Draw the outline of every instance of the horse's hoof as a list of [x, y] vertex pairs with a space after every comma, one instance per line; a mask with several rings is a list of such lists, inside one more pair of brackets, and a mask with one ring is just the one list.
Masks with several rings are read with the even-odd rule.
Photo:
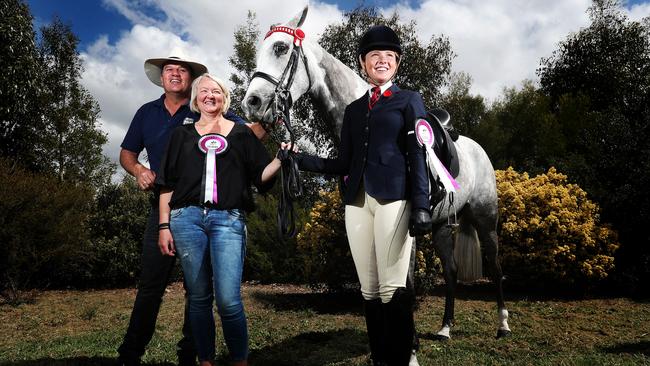
[[446, 342], [446, 341], [450, 340], [450, 337], [443, 335], [437, 334], [433, 336], [433, 340], [438, 341], [442, 341]]
[[496, 339], [504, 338], [505, 337], [509, 337], [511, 334], [511, 330], [499, 329], [496, 336]]

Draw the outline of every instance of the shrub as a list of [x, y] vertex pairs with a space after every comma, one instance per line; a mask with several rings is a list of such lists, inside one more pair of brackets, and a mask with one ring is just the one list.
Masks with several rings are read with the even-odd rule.
[[93, 199], [92, 189], [88, 185], [60, 182], [56, 177], [28, 172], [4, 159], [0, 159], [0, 241], [4, 252], [0, 259], [0, 289], [10, 296], [14, 296], [17, 290], [41, 287], [59, 287], [83, 281], [89, 274], [88, 258], [92, 255], [89, 245], [89, 221]]
[[[244, 266], [244, 279], [258, 281], [264, 283], [283, 282], [300, 283], [303, 279], [303, 265], [297, 252], [296, 238], [280, 238], [277, 223], [277, 207], [280, 188], [280, 182], [277, 182], [274, 188], [265, 195], [255, 195], [256, 209], [247, 218], [247, 229], [248, 233], [246, 259]], [[300, 206], [301, 201], [294, 201], [296, 220], [296, 226], [300, 227], [305, 218], [304, 210]]]
[[501, 220], [499, 227], [501, 261], [504, 272], [517, 283], [533, 285], [551, 284], [556, 285], [581, 285], [592, 286], [607, 278], [614, 268], [614, 254], [618, 247], [617, 235], [609, 226], [599, 223], [599, 207], [587, 198], [587, 193], [578, 186], [567, 182], [567, 176], [557, 172], [555, 168], [550, 168], [547, 173], [529, 179], [528, 173], [519, 173], [510, 168], [504, 171], [496, 171], [499, 199], [499, 212]]
[[297, 237], [298, 249], [303, 259], [306, 280], [313, 287], [325, 286], [331, 290], [340, 290], [350, 285], [358, 282], [356, 273], [345, 231], [344, 214], [344, 209], [338, 189], [329, 190], [321, 189], [317, 199], [310, 211], [308, 220]]
[[433, 291], [437, 281], [436, 280], [442, 273], [442, 264], [440, 258], [437, 256], [432, 243], [432, 234], [428, 234], [422, 237], [417, 237], [414, 275], [415, 279], [415, 289], [418, 294], [425, 293], [430, 293]]
[[86, 286], [100, 287], [132, 285], [135, 281], [139, 271], [142, 240], [150, 207], [151, 193], [142, 191], [138, 187], [134, 178], [127, 174], [120, 183], [107, 185], [101, 188], [96, 196], [94, 213], [91, 219], [92, 235], [92, 255], [91, 259], [92, 271], [91, 278], [87, 281]]

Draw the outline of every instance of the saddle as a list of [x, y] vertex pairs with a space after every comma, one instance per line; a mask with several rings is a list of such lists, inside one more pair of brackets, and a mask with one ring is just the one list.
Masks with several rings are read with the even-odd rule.
[[459, 162], [457, 153], [454, 142], [458, 139], [459, 135], [457, 131], [453, 127], [450, 121], [450, 115], [446, 110], [439, 108], [435, 108], [427, 111], [427, 118], [434, 132], [434, 145], [433, 149], [436, 155], [454, 178], [458, 177], [459, 171]]

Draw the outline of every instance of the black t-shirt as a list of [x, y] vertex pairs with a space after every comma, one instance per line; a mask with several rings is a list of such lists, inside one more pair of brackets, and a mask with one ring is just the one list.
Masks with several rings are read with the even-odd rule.
[[[217, 193], [218, 201], [210, 206], [220, 210], [233, 209], [243, 209], [250, 212], [255, 208], [252, 196], [251, 183], [255, 185], [261, 193], [273, 187], [274, 179], [262, 184], [261, 175], [264, 169], [272, 160], [263, 145], [246, 125], [235, 124], [226, 138], [229, 146], [227, 151], [216, 156]], [[174, 130], [162, 160], [160, 169], [156, 179], [156, 184], [174, 190], [169, 204], [172, 209], [193, 205], [201, 205], [202, 185], [203, 172], [205, 167], [206, 154], [199, 149], [198, 143], [201, 136], [195, 128], [193, 124], [180, 126]]]

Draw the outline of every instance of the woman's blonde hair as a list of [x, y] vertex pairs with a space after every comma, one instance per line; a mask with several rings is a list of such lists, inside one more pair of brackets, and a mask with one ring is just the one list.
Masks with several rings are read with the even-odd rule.
[[192, 83], [190, 104], [190, 108], [193, 112], [200, 113], [198, 107], [198, 103], [196, 99], [198, 94], [198, 85], [204, 78], [208, 78], [217, 83], [223, 93], [224, 99], [221, 113], [224, 115], [226, 114], [230, 106], [231, 101], [231, 97], [229, 89], [222, 80], [213, 75], [209, 73], [204, 73], [196, 78]]

